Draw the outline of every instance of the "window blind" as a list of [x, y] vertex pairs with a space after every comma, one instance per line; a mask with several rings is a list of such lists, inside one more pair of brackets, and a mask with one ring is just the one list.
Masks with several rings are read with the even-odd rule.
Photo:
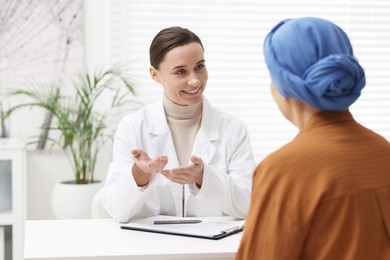
[[321, 17], [333, 21], [346, 31], [350, 37], [356, 55], [366, 72], [367, 84], [359, 100], [350, 108], [356, 120], [390, 140], [390, 1], [338, 0], [301, 0], [289, 1], [276, 0], [268, 1], [246, 0], [236, 1], [230, 0], [198, 1], [156, 0], [110, 0], [109, 5], [109, 62], [113, 64], [120, 62], [127, 62], [137, 85], [138, 98], [145, 104], [151, 103], [161, 95], [162, 87], [154, 82], [149, 75], [149, 64], [148, 49], [153, 38], [161, 29], [171, 26], [181, 26], [190, 29], [200, 37], [205, 48], [205, 59], [209, 74], [209, 80], [204, 94], [213, 105], [238, 117], [248, 125], [255, 157], [258, 161], [290, 140], [298, 133], [298, 129], [285, 119], [279, 111], [270, 94], [270, 79], [262, 53], [263, 40], [271, 28], [282, 19], [309, 16]]

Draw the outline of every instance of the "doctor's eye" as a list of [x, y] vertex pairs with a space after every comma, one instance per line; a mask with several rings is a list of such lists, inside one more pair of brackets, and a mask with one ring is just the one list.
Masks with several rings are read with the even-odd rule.
[[180, 69], [176, 71], [175, 74], [180, 75], [181, 75], [185, 74], [185, 70], [184, 69]]
[[200, 70], [204, 68], [205, 66], [205, 64], [201, 63], [203, 64], [198, 64], [195, 68], [195, 70]]

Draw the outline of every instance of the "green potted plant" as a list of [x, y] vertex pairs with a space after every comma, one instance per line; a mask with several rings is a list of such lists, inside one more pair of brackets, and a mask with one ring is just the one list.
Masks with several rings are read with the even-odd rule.
[[[44, 126], [41, 134], [33, 139], [30, 143], [46, 142], [62, 147], [71, 162], [74, 173], [74, 180], [66, 181], [61, 184], [75, 184], [77, 190], [82, 186], [92, 186], [83, 184], [90, 184], [99, 183], [93, 178], [98, 155], [105, 143], [113, 138], [109, 127], [117, 114], [117, 110], [130, 103], [136, 103], [134, 99], [130, 99], [129, 95], [135, 96], [135, 90], [123, 71], [116, 67], [92, 74], [86, 73], [80, 74], [73, 84], [74, 96], [69, 96], [62, 93], [59, 87], [48, 85], [13, 90], [9, 96], [22, 96], [31, 100], [11, 107], [4, 113], [4, 119], [19, 109], [39, 107], [46, 111], [51, 118], [51, 123]], [[77, 191], [72, 191], [67, 195], [57, 195], [61, 200], [58, 209], [63, 212], [57, 213], [54, 204], [55, 188], [53, 192], [52, 204], [54, 213], [58, 218], [74, 218], [67, 213], [73, 209], [66, 209], [64, 199], [76, 195]], [[74, 201], [69, 201], [70, 207], [76, 207], [76, 201], [81, 199], [75, 196]], [[82, 210], [86, 212], [81, 218], [86, 217], [90, 213], [89, 209], [75, 209], [78, 211]], [[94, 194], [90, 194], [88, 199], [90, 203]], [[92, 193], [100, 189], [99, 184]]]

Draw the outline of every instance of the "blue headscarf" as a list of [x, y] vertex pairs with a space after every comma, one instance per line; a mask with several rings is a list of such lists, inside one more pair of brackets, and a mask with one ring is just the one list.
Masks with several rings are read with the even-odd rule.
[[347, 35], [339, 27], [327, 20], [307, 17], [308, 18], [291, 19], [285, 20], [276, 25], [267, 36], [264, 43], [264, 55], [273, 83], [282, 96], [294, 98], [309, 104], [321, 110], [332, 110], [339, 111], [346, 110], [360, 95], [361, 91], [365, 84], [365, 72], [353, 55], [353, 50]]

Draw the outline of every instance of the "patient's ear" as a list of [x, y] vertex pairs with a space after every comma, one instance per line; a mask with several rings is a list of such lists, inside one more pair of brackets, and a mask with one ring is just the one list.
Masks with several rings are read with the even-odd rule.
[[159, 76], [159, 73], [157, 69], [156, 69], [152, 66], [151, 65], [149, 69], [150, 73], [150, 74], [152, 78], [152, 79], [158, 83], [161, 83]]

